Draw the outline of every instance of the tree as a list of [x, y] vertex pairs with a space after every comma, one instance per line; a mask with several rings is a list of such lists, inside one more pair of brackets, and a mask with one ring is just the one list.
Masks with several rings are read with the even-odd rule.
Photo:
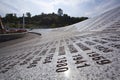
[[5, 19], [6, 17], [7, 22], [11, 22], [11, 19], [13, 19], [13, 14], [11, 12], [10, 14], [6, 14]]
[[58, 10], [58, 15], [61, 16], [63, 15], [63, 11], [60, 7]]
[[[27, 16], [25, 18], [25, 25], [26, 23], [25, 27], [29, 27], [27, 28], [32, 27], [38, 28], [36, 27], [43, 28], [55, 28], [64, 26], [73, 24], [84, 20], [88, 18], [86, 17], [70, 17], [69, 15], [65, 14], [63, 14], [63, 10], [62, 9], [58, 9], [58, 14], [52, 13], [48, 14], [42, 13], [38, 15], [36, 15], [31, 17], [31, 15], [28, 11], [26, 14]], [[6, 15], [3, 19], [2, 17], [3, 24], [5, 24], [7, 26], [11, 27], [15, 27], [22, 26], [23, 21], [23, 17], [17, 17], [16, 14], [10, 13], [11, 14], [6, 14]]]
[[29, 17], [31, 17], [31, 13], [29, 12], [26, 13], [27, 17], [31, 18]]
[[17, 18], [16, 14], [10, 13], [8, 14], [6, 14], [5, 18], [7, 23], [17, 23]]

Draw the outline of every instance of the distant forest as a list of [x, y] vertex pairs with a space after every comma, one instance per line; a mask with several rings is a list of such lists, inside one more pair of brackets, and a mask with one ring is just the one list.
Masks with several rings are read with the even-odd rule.
[[[82, 21], [88, 19], [88, 17], [71, 17], [66, 14], [58, 14], [52, 13], [48, 14], [42, 13], [39, 15], [31, 16], [31, 13], [28, 12], [24, 18], [25, 20], [25, 28], [55, 28], [69, 25]], [[2, 17], [2, 21], [4, 25], [5, 26], [11, 28], [22, 28], [23, 18], [24, 17], [17, 17], [16, 14], [6, 14], [6, 16], [4, 17]]]

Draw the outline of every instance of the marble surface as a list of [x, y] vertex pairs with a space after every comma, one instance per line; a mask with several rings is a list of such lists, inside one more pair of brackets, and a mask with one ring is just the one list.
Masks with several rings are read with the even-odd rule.
[[38, 37], [34, 39], [23, 42], [6, 47], [2, 48], [0, 48], [0, 80], [120, 80], [120, 7], [118, 7], [113, 9], [94, 18], [78, 23], [68, 26], [60, 28], [50, 29], [35, 29], [30, 32], [42, 33], [42, 37]]

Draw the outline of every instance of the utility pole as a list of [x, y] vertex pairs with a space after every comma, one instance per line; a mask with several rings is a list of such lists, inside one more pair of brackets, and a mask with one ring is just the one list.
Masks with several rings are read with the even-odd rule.
[[24, 13], [23, 16], [23, 29], [25, 28], [24, 25], [25, 27], [25, 22]]

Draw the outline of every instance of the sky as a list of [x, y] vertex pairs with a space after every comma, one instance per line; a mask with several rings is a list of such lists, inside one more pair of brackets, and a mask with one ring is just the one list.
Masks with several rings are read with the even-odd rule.
[[62, 9], [64, 14], [68, 14], [69, 16], [78, 17], [86, 16], [87, 17], [93, 17], [98, 15], [104, 12], [120, 5], [120, 0], [0, 0], [0, 14], [1, 16], [5, 16], [6, 13], [16, 13], [18, 17], [19, 16], [22, 16], [23, 13], [29, 12], [33, 15], [32, 16], [41, 14], [42, 12], [45, 13], [57, 13], [59, 7], [60, 8]]

